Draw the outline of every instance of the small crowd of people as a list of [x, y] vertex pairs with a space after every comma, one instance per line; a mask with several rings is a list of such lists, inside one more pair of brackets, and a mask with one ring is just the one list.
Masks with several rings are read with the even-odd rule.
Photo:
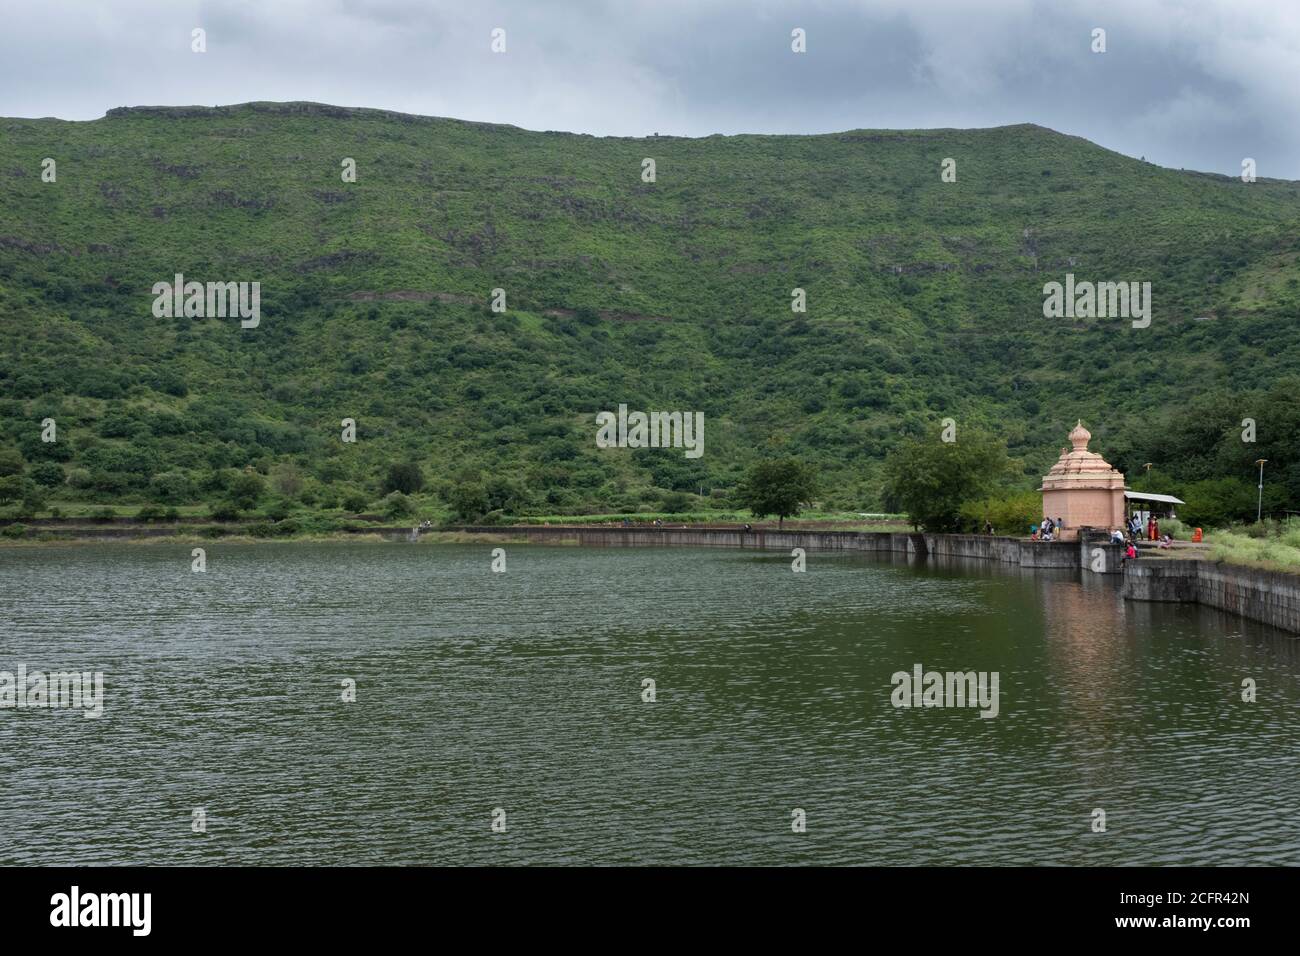
[[1171, 549], [1173, 540], [1169, 534], [1160, 532], [1158, 519], [1152, 513], [1148, 518], [1144, 527], [1141, 515], [1135, 512], [1127, 521], [1125, 529], [1114, 529], [1111, 533], [1111, 543], [1125, 545], [1124, 561], [1138, 558], [1137, 541], [1144, 539], [1157, 542], [1157, 547], [1161, 549]]
[[1131, 532], [1131, 527], [1128, 533], [1120, 529], [1112, 529], [1110, 536], [1110, 540], [1112, 544], [1119, 544], [1125, 546], [1124, 554], [1122, 562], [1138, 558], [1136, 543], [1136, 538]]
[[[1160, 533], [1158, 519], [1153, 515], [1149, 516], [1145, 526], [1139, 513], [1134, 513], [1127, 521], [1124, 529], [1114, 528], [1110, 534], [1110, 543], [1125, 545], [1124, 560], [1136, 559], [1138, 555], [1137, 542], [1145, 537], [1148, 541], [1155, 541], [1160, 549], [1168, 549], [1172, 547], [1172, 539], [1169, 535]], [[1040, 524], [1032, 525], [1030, 529], [1032, 540], [1048, 542], [1060, 539], [1065, 525], [1061, 518], [1044, 517]], [[991, 525], [986, 521], [986, 533], [991, 533]]]
[[1059, 537], [1064, 528], [1064, 521], [1059, 517], [1055, 518], [1045, 517], [1040, 525], [1031, 525], [1031, 540], [1050, 542]]

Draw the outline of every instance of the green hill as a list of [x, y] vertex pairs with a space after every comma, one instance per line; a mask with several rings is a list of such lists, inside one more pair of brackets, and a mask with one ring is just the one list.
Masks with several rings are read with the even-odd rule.
[[[414, 459], [433, 482], [475, 472], [510, 484], [513, 512], [628, 511], [674, 490], [726, 493], [756, 456], [777, 450], [818, 464], [826, 507], [878, 510], [882, 456], [902, 439], [934, 428], [945, 417], [1002, 435], [1031, 478], [1042, 474], [1080, 416], [1095, 434], [1093, 447], [1130, 472], [1149, 461], [1181, 479], [1212, 477], [1269, 453], [1300, 501], [1300, 442], [1289, 410], [1300, 363], [1294, 324], [1300, 302], [1300, 183], [1239, 179], [1160, 168], [1033, 125], [984, 130], [854, 131], [830, 135], [603, 138], [301, 103], [257, 103], [222, 108], [121, 108], [94, 122], [0, 119], [0, 461], [50, 486], [55, 497], [108, 501], [213, 501], [235, 470], [298, 470], [312, 496], [362, 489], [373, 501], [390, 463]], [[706, 454], [694, 461], [677, 450], [598, 450], [594, 414], [618, 408], [704, 411]], [[1044, 319], [1042, 286], [1069, 273], [1081, 281], [1150, 281], [1154, 306], [1149, 329], [1122, 319]], [[261, 282], [261, 325], [244, 330], [237, 319], [155, 318], [151, 288], [179, 272], [189, 280]], [[1234, 450], [1240, 419], [1256, 417], [1261, 444]], [[358, 442], [340, 442], [341, 419], [356, 419]], [[42, 419], [56, 419], [59, 442], [40, 441]], [[806, 289], [808, 313], [791, 312], [793, 288]], [[507, 312], [487, 308], [491, 289], [505, 289]], [[957, 182], [941, 181], [941, 162], [956, 159]], [[655, 159], [656, 182], [642, 182], [642, 159]], [[44, 158], [57, 161], [57, 181], [42, 182]], [[356, 182], [341, 181], [343, 159], [356, 160]]]

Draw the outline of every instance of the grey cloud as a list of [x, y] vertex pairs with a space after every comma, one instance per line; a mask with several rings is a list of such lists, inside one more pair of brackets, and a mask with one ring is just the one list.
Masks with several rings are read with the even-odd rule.
[[[824, 132], [871, 127], [974, 127], [1033, 122], [1166, 165], [1238, 174], [1243, 156], [1256, 158], [1261, 175], [1300, 179], [1300, 104], [1294, 94], [1300, 74], [1300, 6], [1237, 3], [1233, 0], [1134, 0], [1111, 4], [1070, 0], [826, 0], [793, 4], [754, 0], [579, 0], [570, 3], [539, 0], [305, 0], [273, 4], [212, 0], [189, 4], [158, 0], [118, 0], [110, 7], [88, 6], [81, 0], [46, 0], [8, 11], [0, 48], [0, 114], [90, 119], [115, 106], [304, 99], [607, 135]], [[489, 52], [489, 31], [506, 27], [510, 52], [500, 57]], [[208, 30], [209, 53], [189, 53], [189, 32], [196, 25]], [[790, 30], [798, 25], [808, 31], [808, 54], [790, 53]], [[1107, 29], [1108, 53], [1090, 53], [1091, 28]]]

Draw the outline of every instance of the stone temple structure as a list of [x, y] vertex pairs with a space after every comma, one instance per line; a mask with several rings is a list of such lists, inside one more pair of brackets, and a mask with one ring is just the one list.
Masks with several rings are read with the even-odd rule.
[[1100, 455], [1086, 450], [1091, 434], [1080, 421], [1068, 436], [1073, 448], [1063, 449], [1060, 457], [1044, 478], [1040, 490], [1043, 495], [1043, 516], [1063, 519], [1064, 531], [1061, 537], [1065, 540], [1077, 540], [1081, 529], [1089, 527], [1107, 531], [1124, 526], [1126, 513], [1125, 476], [1106, 462]]

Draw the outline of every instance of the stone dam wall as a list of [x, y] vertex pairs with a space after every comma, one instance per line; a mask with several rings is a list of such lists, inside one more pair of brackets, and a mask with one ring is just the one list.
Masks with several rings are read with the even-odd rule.
[[[748, 532], [736, 529], [576, 526], [461, 526], [450, 530], [466, 533], [518, 537], [541, 543], [572, 543], [592, 547], [718, 547], [789, 551], [797, 547], [810, 551], [894, 552], [918, 556], [939, 556], [988, 560], [1028, 568], [1079, 569], [1097, 567], [1100, 573], [1119, 574], [1121, 551], [1120, 546], [1090, 542], [1035, 542], [1024, 539], [981, 535], [959, 535], [895, 532], [818, 531], [756, 529]], [[1103, 556], [1099, 563], [1094, 552], [1098, 548]]]
[[1196, 560], [1138, 560], [1126, 568], [1122, 580], [1122, 595], [1127, 600], [1165, 602], [1196, 602], [1295, 633], [1300, 633], [1300, 576], [1219, 562]]
[[1132, 601], [1199, 603], [1300, 634], [1300, 576], [1208, 561], [1148, 557], [1124, 564], [1121, 546], [1086, 538], [1077, 542], [1041, 542], [997, 536], [882, 532], [737, 530], [733, 529], [551, 526], [465, 527], [457, 531], [523, 538], [540, 543], [572, 543], [593, 547], [721, 547], [781, 550], [881, 552], [987, 560], [1023, 568], [1061, 569], [1120, 576], [1121, 596]]

